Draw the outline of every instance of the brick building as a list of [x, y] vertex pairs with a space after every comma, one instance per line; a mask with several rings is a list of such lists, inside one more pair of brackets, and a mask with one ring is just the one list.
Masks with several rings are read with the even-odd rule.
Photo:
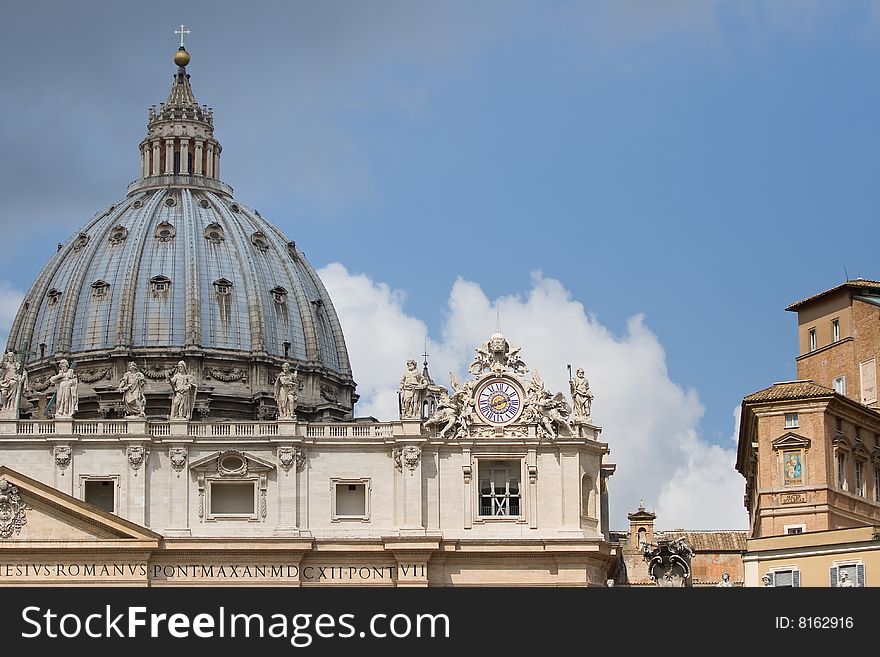
[[616, 585], [642, 586], [655, 584], [650, 577], [643, 550], [644, 545], [653, 545], [662, 540], [684, 539], [694, 552], [690, 564], [692, 575], [691, 586], [716, 586], [721, 579], [724, 572], [728, 573], [734, 586], [742, 586], [744, 579], [743, 557], [749, 532], [743, 531], [705, 531], [676, 529], [668, 531], [654, 531], [655, 513], [646, 510], [643, 504], [634, 512], [627, 515], [631, 525], [627, 532], [612, 532], [611, 540], [617, 542], [620, 556], [614, 579]]
[[880, 342], [880, 282], [858, 279], [790, 305], [786, 310], [798, 312], [798, 380], [778, 383], [743, 398], [736, 469], [746, 478], [744, 502], [750, 516], [750, 537], [746, 565], [746, 585], [759, 586], [765, 574], [774, 585], [836, 585], [838, 574], [847, 571], [849, 580], [865, 586], [880, 583], [877, 573], [866, 567], [871, 561], [880, 565], [880, 546], [874, 538], [880, 521], [880, 414], [877, 409], [876, 356]]

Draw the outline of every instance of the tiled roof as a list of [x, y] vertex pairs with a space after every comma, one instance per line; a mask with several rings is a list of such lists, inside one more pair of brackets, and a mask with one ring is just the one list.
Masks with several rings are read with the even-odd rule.
[[747, 396], [742, 400], [745, 402], [760, 402], [807, 398], [822, 397], [836, 394], [833, 390], [817, 384], [810, 380], [777, 383], [767, 388], [751, 394]]
[[[655, 543], [658, 538], [669, 539], [685, 538], [687, 542], [695, 551], [706, 552], [726, 552], [730, 551], [741, 552], [746, 552], [746, 542], [750, 533], [746, 530], [733, 530], [697, 531], [678, 529], [674, 530], [655, 532]], [[623, 531], [610, 531], [612, 541], [623, 542], [629, 537], [629, 532]]]
[[795, 310], [804, 304], [846, 287], [856, 289], [873, 287], [880, 288], [880, 282], [861, 279], [849, 280], [842, 284], [817, 294], [793, 303], [785, 309], [791, 311]]
[[746, 540], [748, 536], [748, 531], [700, 531], [674, 530], [657, 533], [664, 538], [671, 539], [684, 538], [693, 549], [698, 552], [746, 551]]

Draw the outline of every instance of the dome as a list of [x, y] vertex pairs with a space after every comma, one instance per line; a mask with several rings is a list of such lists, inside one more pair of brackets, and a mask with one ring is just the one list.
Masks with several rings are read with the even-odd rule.
[[75, 363], [83, 387], [79, 417], [112, 416], [120, 410], [114, 384], [133, 360], [149, 378], [148, 415], [167, 416], [169, 389], [164, 375], [182, 358], [200, 374], [199, 410], [203, 417], [254, 419], [272, 416], [274, 376], [285, 361], [300, 370], [300, 409], [309, 419], [349, 417], [356, 397], [344, 336], [330, 297], [316, 273], [293, 242], [255, 210], [233, 199], [231, 188], [219, 180], [220, 145], [213, 136], [213, 110], [196, 104], [185, 68], [179, 66], [168, 101], [149, 111], [148, 135], [141, 143], [141, 178], [130, 185], [127, 197], [99, 212], [53, 255], [27, 294], [10, 333], [9, 348], [28, 352], [28, 368], [36, 397], [31, 403], [41, 409], [55, 363], [63, 357]]

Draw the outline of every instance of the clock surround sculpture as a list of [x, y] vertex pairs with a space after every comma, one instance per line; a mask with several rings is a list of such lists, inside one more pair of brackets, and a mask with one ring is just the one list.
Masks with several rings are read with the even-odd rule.
[[468, 369], [472, 379], [461, 382], [450, 372], [452, 391], [442, 390], [436, 411], [424, 422], [424, 427], [443, 439], [498, 435], [517, 433], [525, 436], [530, 424], [539, 438], [551, 441], [582, 436], [581, 426], [590, 426], [590, 415], [582, 413], [573, 416], [571, 407], [561, 392], [554, 394], [547, 390], [543, 381], [537, 371], [532, 371], [527, 381], [525, 375], [530, 371], [520, 354], [521, 347], [512, 347], [502, 333], [495, 333], [484, 343], [475, 348], [476, 355]]

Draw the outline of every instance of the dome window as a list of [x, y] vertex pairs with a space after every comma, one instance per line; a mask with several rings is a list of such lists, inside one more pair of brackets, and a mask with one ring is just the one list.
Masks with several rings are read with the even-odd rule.
[[105, 299], [110, 287], [106, 281], [98, 280], [91, 284], [92, 294], [92, 298], [96, 300], [101, 301]]
[[174, 207], [177, 203], [175, 198], [170, 196], [166, 198], [164, 202], [167, 207]]
[[238, 204], [234, 203], [230, 206], [230, 210], [234, 213], [238, 213], [240, 212], [240, 208]]
[[288, 291], [284, 288], [279, 286], [272, 289], [271, 293], [276, 304], [285, 304]]
[[49, 306], [56, 306], [60, 300], [62, 293], [58, 290], [52, 287], [47, 293], [48, 302]]
[[126, 240], [128, 235], [128, 229], [120, 225], [112, 229], [109, 239], [111, 245], [116, 245], [120, 244]]
[[81, 232], [76, 239], [73, 246], [73, 251], [78, 252], [87, 245], [90, 239], [88, 235]]
[[225, 296], [230, 296], [232, 293], [232, 288], [233, 284], [229, 281], [225, 279], [220, 279], [215, 281], [213, 285], [218, 296], [224, 297]]
[[133, 209], [138, 209], [142, 207], [144, 203], [140, 200], [136, 200], [132, 205]]
[[154, 297], [162, 297], [167, 295], [170, 290], [171, 280], [164, 276], [157, 276], [150, 279], [151, 291]]
[[214, 222], [206, 227], [204, 233], [205, 238], [213, 244], [218, 245], [225, 239], [223, 228], [218, 223]]
[[199, 206], [204, 209], [209, 209], [210, 205], [209, 201], [205, 199], [201, 199], [199, 202]]
[[173, 225], [167, 222], [162, 222], [156, 227], [155, 235], [158, 240], [162, 242], [167, 242], [172, 240], [176, 235], [176, 231]]
[[258, 249], [263, 252], [267, 252], [269, 249], [269, 243], [268, 239], [264, 233], [260, 231], [256, 231], [251, 237], [251, 241], [254, 246]]

